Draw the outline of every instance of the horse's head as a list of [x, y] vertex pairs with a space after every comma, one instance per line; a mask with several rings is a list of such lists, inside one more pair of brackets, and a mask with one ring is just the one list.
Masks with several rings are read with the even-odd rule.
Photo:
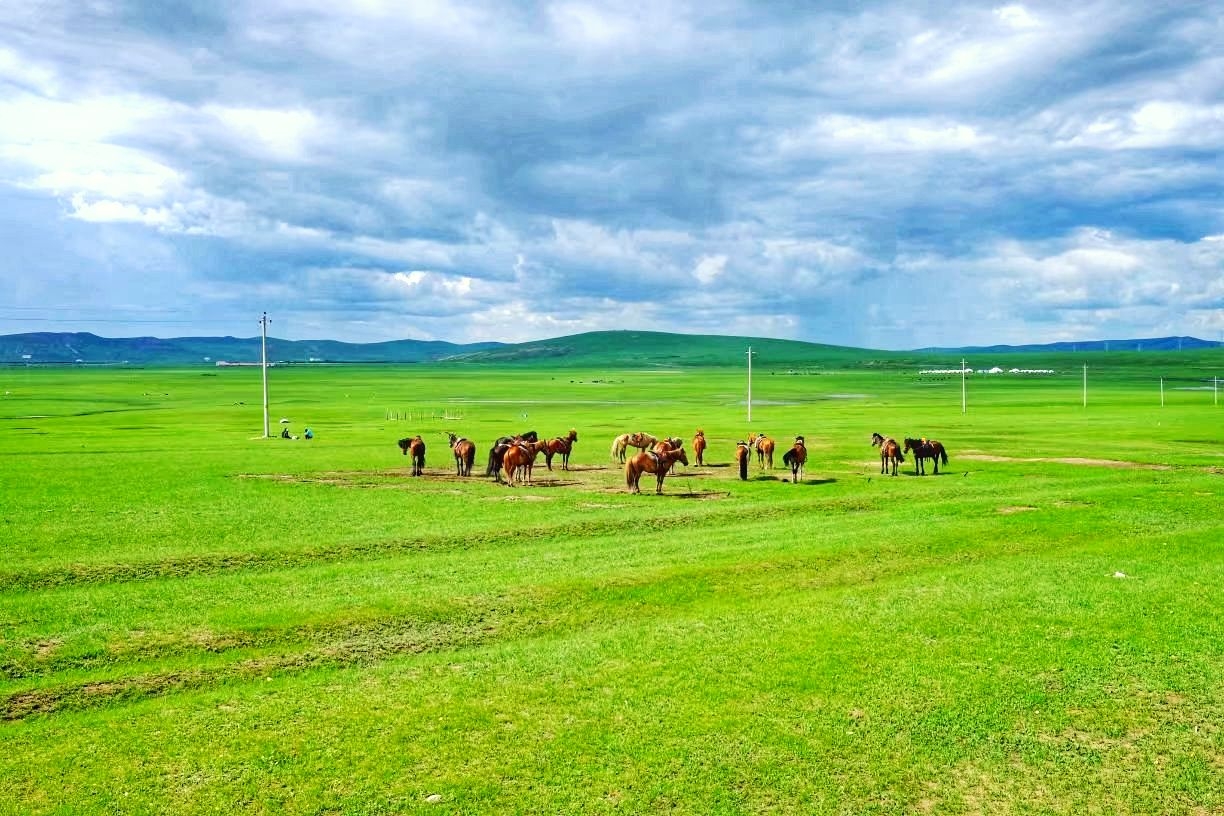
[[445, 434], [448, 438], [448, 443], [453, 447], [458, 440], [457, 435], [452, 432], [446, 432]]
[[878, 446], [883, 444], [884, 438], [878, 432], [872, 434], [871, 443], [874, 446]]
[[574, 442], [578, 441], [578, 435], [575, 429], [571, 429], [567, 437], [569, 441]]
[[409, 438], [403, 438], [397, 441], [397, 445], [401, 450], [403, 455], [407, 455], [408, 450], [412, 440]]
[[687, 466], [689, 463], [684, 449], [682, 448], [677, 448], [674, 452], [674, 456], [676, 460]]
[[804, 437], [800, 435], [795, 437], [795, 445], [805, 446], [805, 441]]
[[912, 438], [904, 438], [904, 447], [903, 452], [909, 452], [913, 449], [916, 449], [918, 446], [918, 441]]

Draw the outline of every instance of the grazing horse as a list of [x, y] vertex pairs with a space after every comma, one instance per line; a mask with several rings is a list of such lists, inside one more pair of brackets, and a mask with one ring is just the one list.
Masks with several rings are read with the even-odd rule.
[[792, 473], [792, 481], [797, 484], [803, 477], [804, 468], [807, 457], [807, 451], [803, 436], [797, 436], [793, 447], [783, 455], [784, 464], [788, 465], [791, 469]]
[[476, 445], [468, 439], [458, 437], [453, 433], [447, 433], [449, 444], [454, 455], [458, 476], [470, 476], [476, 453]]
[[412, 476], [422, 476], [425, 463], [426, 446], [420, 435], [413, 437], [408, 437], [398, 440], [397, 444], [404, 455], [411, 455], [412, 459]]
[[544, 451], [548, 470], [552, 470], [551, 462], [553, 457], [559, 453], [561, 454], [561, 466], [563, 470], [568, 470], [568, 462], [572, 449], [573, 444], [579, 439], [575, 429], [571, 429], [567, 436], [555, 438], [547, 442]]
[[738, 441], [735, 455], [738, 465], [740, 480], [747, 480], [748, 468], [751, 457], [751, 448], [748, 442], [742, 441]]
[[640, 493], [639, 484], [642, 473], [654, 473], [657, 479], [656, 494], [661, 494], [665, 477], [677, 461], [688, 466], [688, 460], [684, 449], [680, 447], [662, 452], [644, 451], [633, 456], [626, 461], [625, 474], [627, 487], [631, 493]]
[[904, 452], [913, 451], [915, 460], [915, 475], [925, 475], [925, 470], [923, 460], [929, 458], [934, 462], [934, 474], [938, 476], [940, 459], [944, 465], [948, 465], [948, 456], [943, 444], [935, 440], [905, 438]]
[[707, 443], [702, 429], [697, 429], [696, 433], [692, 441], [692, 447], [694, 451], [695, 457], [694, 461], [696, 466], [704, 466], [703, 456]]
[[873, 433], [871, 442], [873, 446], [880, 446], [881, 474], [886, 474], [891, 466], [891, 476], [896, 476], [899, 464], [905, 460], [900, 445], [892, 437], [885, 437], [878, 433]]
[[533, 467], [536, 457], [548, 445], [545, 440], [535, 442], [518, 442], [509, 446], [503, 454], [502, 465], [509, 486], [513, 486], [516, 478], [520, 484], [532, 484], [532, 475]]
[[655, 444], [659, 440], [651, 434], [640, 432], [622, 434], [615, 438], [612, 444], [610, 455], [622, 462], [626, 461], [627, 447], [631, 446], [646, 450]]
[[628, 446], [628, 440], [631, 434], [625, 433], [619, 435], [613, 440], [610, 452], [610, 456], [622, 463], [626, 460], [626, 450]]
[[759, 465], [763, 468], [767, 466], [772, 470], [774, 466], [773, 461], [773, 454], [775, 447], [775, 442], [770, 438], [764, 435], [752, 434], [749, 437], [748, 444], [756, 448]]

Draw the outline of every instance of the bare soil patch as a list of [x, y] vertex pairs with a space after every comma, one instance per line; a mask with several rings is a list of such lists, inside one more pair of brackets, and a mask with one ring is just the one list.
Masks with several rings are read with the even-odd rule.
[[1106, 459], [1079, 457], [1013, 457], [976, 453], [962, 453], [958, 458], [975, 461], [1032, 463], [1041, 462], [1124, 469], [1140, 469], [1165, 471], [1172, 470], [1171, 466], [1165, 465]]

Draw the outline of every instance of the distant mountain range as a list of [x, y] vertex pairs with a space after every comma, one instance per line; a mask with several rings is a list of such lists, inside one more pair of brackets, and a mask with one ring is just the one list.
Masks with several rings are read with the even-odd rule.
[[[174, 365], [214, 365], [222, 361], [234, 363], [258, 363], [261, 359], [261, 338], [209, 337], [162, 338], [148, 337], [124, 338], [103, 338], [90, 333], [60, 333], [40, 332], [0, 336], [0, 363]], [[466, 352], [471, 353], [499, 347], [498, 343], [457, 344], [439, 341], [403, 340], [364, 344], [325, 340], [293, 341], [268, 337], [268, 361], [282, 363], [330, 362], [399, 363], [428, 362]]]
[[1044, 344], [976, 346], [953, 348], [930, 347], [915, 350], [922, 353], [957, 354], [995, 353], [1068, 352], [1175, 351], [1192, 350], [1221, 347], [1221, 343], [1187, 336], [1153, 338], [1068, 342]]
[[[1219, 347], [1219, 343], [1188, 337], [1174, 337], [1006, 346], [919, 349], [909, 352], [887, 352], [777, 339], [609, 330], [518, 344], [494, 343], [457, 344], [439, 341], [402, 340], [367, 344], [320, 340], [298, 341], [268, 338], [268, 360], [278, 364], [459, 362], [496, 365], [560, 363], [597, 366], [729, 365], [744, 362], [747, 348], [751, 345], [758, 360], [771, 366], [895, 363], [918, 355], [1049, 353], [1121, 351], [1165, 352]], [[0, 336], [0, 365], [51, 364], [161, 366], [214, 366], [220, 363], [247, 364], [260, 362], [260, 337], [105, 338], [89, 333], [40, 332]]]

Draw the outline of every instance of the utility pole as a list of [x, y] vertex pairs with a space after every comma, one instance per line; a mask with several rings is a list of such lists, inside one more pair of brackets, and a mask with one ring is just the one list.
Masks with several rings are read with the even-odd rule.
[[1083, 370], [1083, 387], [1082, 404], [1086, 409], [1087, 401], [1087, 367], [1084, 363]]
[[749, 424], [752, 422], [752, 357], [754, 353], [751, 347], [748, 347], [747, 353], [747, 420]]
[[966, 414], [967, 410], [966, 383], [966, 362], [963, 358], [961, 362], [962, 382], [962, 414]]
[[269, 320], [265, 311], [260, 319], [261, 327], [261, 363], [263, 394], [263, 437], [268, 439], [270, 435], [269, 416], [268, 383], [267, 376], [267, 327]]

